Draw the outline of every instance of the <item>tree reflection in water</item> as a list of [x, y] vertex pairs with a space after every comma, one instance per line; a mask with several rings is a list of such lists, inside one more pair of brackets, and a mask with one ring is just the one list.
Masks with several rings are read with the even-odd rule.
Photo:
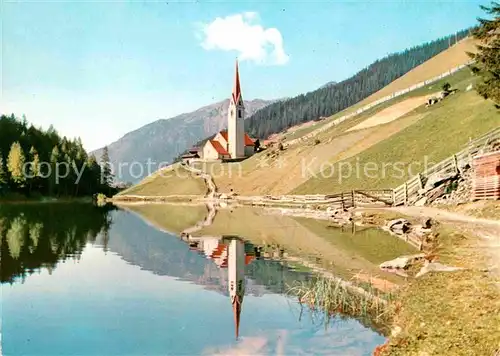
[[[113, 207], [96, 207], [90, 204], [58, 203], [56, 204], [5, 204], [0, 206], [1, 269], [0, 275], [2, 283], [13, 283], [19, 280], [24, 281], [27, 276], [43, 268], [47, 269], [50, 273], [56, 266], [59, 261], [67, 259], [79, 259], [83, 249], [87, 243], [94, 243], [99, 235], [107, 236], [112, 223], [109, 212]], [[107, 250], [107, 239], [103, 238], [103, 250]]]

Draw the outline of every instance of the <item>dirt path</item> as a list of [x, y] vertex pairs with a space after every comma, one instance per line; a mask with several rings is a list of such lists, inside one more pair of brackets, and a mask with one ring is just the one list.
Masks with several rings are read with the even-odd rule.
[[209, 174], [199, 169], [195, 168], [188, 164], [183, 164], [183, 167], [187, 170], [195, 174], [200, 175], [204, 180], [206, 184], [208, 191], [208, 192], [205, 197], [208, 198], [214, 198], [215, 194], [217, 190], [213, 177]]
[[422, 105], [427, 101], [429, 97], [435, 96], [437, 94], [433, 94], [425, 96], [411, 98], [395, 104], [376, 113], [372, 116], [355, 126], [346, 131], [353, 131], [363, 129], [380, 125], [388, 123], [393, 121]]

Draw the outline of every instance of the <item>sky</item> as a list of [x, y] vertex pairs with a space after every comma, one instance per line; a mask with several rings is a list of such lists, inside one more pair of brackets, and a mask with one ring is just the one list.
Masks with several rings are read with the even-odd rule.
[[1, 2], [1, 83], [0, 112], [4, 114], [26, 115], [28, 121], [39, 127], [47, 128], [52, 124], [62, 136], [81, 137], [86, 150], [93, 150], [115, 141], [128, 132], [159, 119], [165, 119], [228, 98], [232, 88], [235, 58], [239, 57], [242, 92], [245, 99], [273, 99], [293, 96], [313, 90], [330, 81], [342, 81], [384, 55], [447, 35], [476, 24], [476, 18], [483, 15], [479, 7], [484, 1], [312, 1], [188, 1], [5, 1]]

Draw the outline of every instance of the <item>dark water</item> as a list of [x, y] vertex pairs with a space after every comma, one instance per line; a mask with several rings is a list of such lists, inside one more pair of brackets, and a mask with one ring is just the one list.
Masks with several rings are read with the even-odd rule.
[[216, 237], [189, 245], [178, 237], [156, 230], [133, 214], [122, 211], [101, 209], [81, 204], [45, 204], [41, 205], [0, 205], [2, 308], [2, 350], [5, 355], [301, 355], [370, 355], [375, 346], [384, 342], [384, 337], [354, 319], [336, 317], [325, 324], [323, 316], [301, 308], [296, 299], [286, 295], [287, 285], [311, 278], [309, 273], [276, 261], [261, 258], [260, 248], [234, 236]]

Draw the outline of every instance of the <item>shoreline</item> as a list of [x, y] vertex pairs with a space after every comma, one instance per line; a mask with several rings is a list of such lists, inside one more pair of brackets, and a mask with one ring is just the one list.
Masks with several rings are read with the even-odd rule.
[[90, 196], [88, 197], [75, 197], [77, 198], [62, 197], [58, 198], [54, 197], [45, 197], [29, 198], [25, 197], [13, 198], [14, 199], [9, 198], [5, 199], [0, 197], [0, 204], [39, 204], [62, 203], [92, 203], [94, 199]]

